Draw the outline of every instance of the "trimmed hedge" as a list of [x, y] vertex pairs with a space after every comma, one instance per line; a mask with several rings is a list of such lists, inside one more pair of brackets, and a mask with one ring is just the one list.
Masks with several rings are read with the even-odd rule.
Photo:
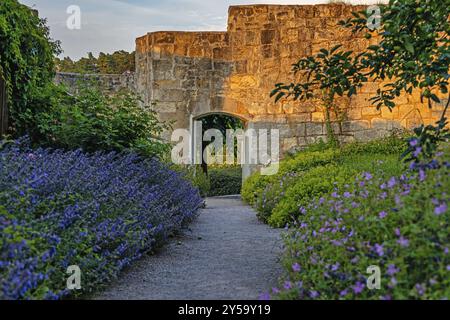
[[235, 195], [241, 193], [242, 181], [242, 168], [239, 166], [235, 166], [233, 167], [222, 167], [212, 168], [208, 170], [210, 182], [210, 189], [208, 195], [213, 196]]
[[399, 157], [404, 147], [404, 141], [400, 138], [395, 136], [365, 144], [361, 143], [348, 144], [341, 149], [331, 148], [325, 145], [313, 145], [308, 149], [286, 159], [281, 162], [279, 174], [272, 176], [262, 176], [257, 173], [249, 178], [244, 184], [242, 190], [242, 199], [256, 208], [260, 219], [276, 227], [283, 227], [297, 217], [301, 206], [307, 204], [314, 199], [333, 191], [336, 187], [345, 185], [361, 172], [372, 169], [378, 162], [382, 161], [386, 171], [393, 174], [401, 173], [402, 167]]

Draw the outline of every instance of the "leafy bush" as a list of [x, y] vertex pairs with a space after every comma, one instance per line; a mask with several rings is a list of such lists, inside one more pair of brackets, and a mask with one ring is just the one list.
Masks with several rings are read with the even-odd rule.
[[230, 167], [220, 167], [212, 168], [208, 170], [211, 187], [208, 196], [214, 196], [235, 195], [241, 193], [242, 179], [242, 168], [239, 166], [234, 166]]
[[29, 149], [21, 141], [5, 145], [0, 152], [0, 272], [0, 299], [58, 299], [73, 293], [66, 290], [66, 267], [77, 264], [82, 270], [82, 291], [75, 294], [91, 292], [118, 275], [121, 270], [157, 246], [171, 233], [193, 219], [202, 202], [197, 190], [179, 175], [156, 160], [143, 159], [133, 153], [98, 153], [87, 155], [78, 150], [69, 152], [46, 149]]
[[315, 145], [297, 154], [282, 161], [279, 173], [274, 176], [262, 176], [255, 174], [246, 181], [242, 189], [242, 196], [244, 200], [256, 208], [260, 219], [276, 227], [283, 227], [299, 214], [299, 208], [314, 199], [330, 192], [338, 185], [345, 185], [360, 172], [372, 169], [378, 161], [383, 161], [385, 169], [392, 174], [399, 173], [402, 167], [399, 162], [399, 157], [405, 145], [402, 138], [395, 136], [366, 143], [353, 143], [337, 149], [322, 145]]
[[22, 135], [26, 133], [28, 128], [34, 126], [33, 117], [35, 110], [32, 101], [35, 95], [44, 87], [53, 81], [54, 75], [54, 56], [60, 53], [60, 47], [59, 42], [51, 40], [45, 20], [39, 18], [37, 14], [28, 7], [21, 4], [16, 0], [1, 0], [0, 8], [0, 76], [5, 79], [7, 86], [12, 131], [17, 135]]
[[207, 197], [209, 194], [211, 186], [210, 185], [210, 181], [209, 177], [205, 174], [200, 166], [192, 165], [188, 166], [178, 165], [171, 165], [172, 169], [179, 173], [183, 178], [191, 183], [194, 187], [198, 188], [200, 193], [202, 197]]
[[268, 220], [269, 224], [273, 226], [282, 227], [287, 223], [300, 214], [299, 208], [307, 204], [314, 199], [331, 192], [338, 186], [344, 186], [362, 171], [371, 170], [377, 163], [382, 162], [383, 171], [393, 174], [401, 173], [402, 167], [397, 156], [389, 156], [377, 154], [371, 154], [369, 155], [360, 155], [345, 158], [341, 163], [315, 167], [297, 176], [295, 182], [287, 186], [284, 196], [276, 205], [273, 209], [270, 217]]
[[330, 164], [338, 157], [338, 150], [328, 148], [328, 149], [319, 151], [315, 150], [311, 151], [307, 150], [301, 152], [282, 161], [280, 167], [278, 174], [273, 176], [262, 176], [257, 172], [246, 180], [242, 188], [242, 198], [248, 203], [252, 205], [256, 204], [264, 191], [265, 191], [268, 184], [278, 185], [282, 181], [284, 180], [286, 175], [288, 176], [299, 172], [304, 171], [316, 166]]
[[[80, 148], [87, 152], [94, 152], [99, 150], [110, 151], [120, 151], [130, 149], [146, 156], [157, 156], [161, 157], [169, 151], [170, 147], [160, 139], [161, 133], [170, 127], [167, 123], [159, 121], [155, 112], [149, 106], [141, 106], [140, 101], [135, 94], [125, 91], [109, 96], [102, 94], [94, 82], [80, 85], [77, 96], [69, 97], [57, 87], [43, 92], [40, 99], [36, 99], [35, 105], [48, 104], [52, 106], [50, 110], [42, 112], [36, 119], [40, 133], [38, 141], [48, 146], [72, 150]], [[55, 91], [61, 93], [55, 98]]]
[[[450, 186], [448, 152], [446, 158], [437, 158], [429, 164], [396, 176], [386, 173], [383, 166], [359, 175], [351, 186], [338, 186], [334, 192], [312, 202], [301, 209], [301, 213], [295, 225], [285, 236], [285, 254], [283, 263], [287, 271], [287, 279], [282, 290], [275, 289], [275, 297], [284, 299], [448, 299], [450, 295], [450, 262], [449, 251], [450, 213], [448, 206]], [[369, 266], [378, 266], [381, 271], [381, 290], [368, 290], [367, 279], [371, 274], [365, 273]]]

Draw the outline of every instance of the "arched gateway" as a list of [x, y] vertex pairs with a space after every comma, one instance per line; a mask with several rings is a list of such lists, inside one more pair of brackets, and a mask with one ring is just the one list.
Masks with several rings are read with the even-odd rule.
[[[136, 74], [110, 75], [93, 75], [110, 91], [128, 88], [138, 93], [148, 106], [155, 103], [155, 108], [161, 120], [174, 121], [173, 129], [184, 129], [192, 131], [194, 120], [209, 114], [220, 113], [231, 115], [244, 120], [247, 128], [272, 130], [278, 129], [280, 137], [280, 147], [281, 155], [293, 148], [298, 148], [319, 140], [327, 140], [323, 109], [320, 101], [294, 102], [287, 100], [276, 103], [269, 95], [276, 83], [293, 81], [290, 66], [299, 59], [316, 53], [323, 48], [328, 49], [340, 43], [344, 49], [359, 53], [377, 40], [358, 37], [338, 26], [339, 21], [351, 16], [351, 12], [363, 10], [364, 6], [355, 6], [343, 4], [326, 4], [322, 5], [264, 5], [232, 6], [229, 10], [228, 27], [226, 32], [152, 32], [136, 40]], [[338, 138], [343, 141], [365, 141], [389, 135], [392, 130], [404, 128], [410, 129], [421, 124], [433, 124], [439, 119], [447, 100], [442, 98], [442, 104], [429, 109], [421, 100], [419, 92], [399, 97], [392, 112], [385, 108], [378, 110], [372, 106], [369, 100], [384, 83], [370, 82], [363, 87], [351, 99], [345, 98], [337, 101], [345, 111], [345, 118], [341, 121], [342, 133]], [[72, 86], [76, 81], [85, 76], [59, 73], [56, 80]], [[170, 138], [169, 131], [165, 137]]]
[[[361, 10], [365, 7], [341, 4], [313, 5], [266, 5], [232, 6], [229, 10], [228, 28], [226, 32], [158, 32], [150, 33], [136, 40], [136, 72], [135, 83], [136, 89], [148, 104], [156, 101], [156, 109], [162, 120], [175, 120], [175, 128], [191, 129], [193, 119], [212, 113], [225, 113], [244, 119], [251, 128], [279, 129], [282, 153], [321, 139], [326, 140], [326, 131], [321, 104], [316, 102], [296, 103], [287, 100], [277, 104], [268, 96], [276, 83], [291, 81], [291, 65], [300, 58], [316, 53], [322, 48], [328, 48], [341, 43], [344, 49], [359, 52], [378, 39], [358, 38], [337, 26], [339, 21], [350, 16], [352, 11]], [[367, 140], [387, 135], [395, 128], [412, 128], [421, 123], [429, 124], [436, 121], [439, 108], [431, 110], [421, 102], [419, 93], [398, 98], [396, 109], [391, 113], [387, 108], [378, 110], [370, 104], [370, 99], [382, 83], [368, 83], [352, 98], [339, 101], [346, 110], [346, 117], [342, 122], [343, 133], [339, 138], [344, 141]]]

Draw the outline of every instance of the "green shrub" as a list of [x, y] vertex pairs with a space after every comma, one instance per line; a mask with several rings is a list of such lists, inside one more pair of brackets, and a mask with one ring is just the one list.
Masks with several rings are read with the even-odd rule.
[[[449, 173], [449, 163], [439, 158], [426, 167], [416, 171], [408, 171], [393, 177], [384, 164], [380, 164], [368, 173], [361, 174], [348, 186], [340, 186], [336, 191], [303, 207], [302, 213], [293, 227], [285, 236], [285, 253], [283, 264], [287, 271], [284, 288], [277, 298], [286, 299], [448, 299], [450, 295], [450, 258], [449, 253], [450, 211], [448, 207], [450, 184]], [[379, 290], [368, 290], [367, 279], [372, 274], [367, 272], [368, 266], [378, 266], [381, 272], [381, 285]]]
[[175, 171], [181, 173], [182, 177], [187, 180], [195, 187], [199, 189], [200, 195], [204, 198], [208, 196], [210, 192], [211, 186], [210, 180], [202, 170], [201, 166], [193, 166], [172, 165], [171, 168]]
[[232, 166], [230, 167], [215, 167], [208, 170], [209, 178], [211, 187], [210, 189], [209, 196], [214, 196], [235, 195], [241, 193], [242, 181], [242, 168], [239, 166]]
[[35, 127], [34, 116], [36, 112], [40, 112], [33, 104], [34, 97], [45, 87], [53, 81], [54, 75], [54, 56], [60, 53], [60, 42], [51, 40], [49, 30], [44, 19], [40, 19], [37, 14], [28, 7], [21, 4], [16, 0], [1, 0], [0, 5], [0, 75], [6, 82], [8, 95], [11, 133], [19, 136], [30, 134], [29, 129]]
[[289, 156], [282, 161], [278, 174], [273, 176], [261, 176], [258, 172], [246, 180], [242, 189], [242, 199], [256, 208], [258, 217], [263, 221], [277, 227], [282, 227], [298, 215], [300, 207], [315, 198], [331, 192], [334, 188], [346, 184], [360, 172], [371, 169], [380, 161], [384, 161], [384, 166], [387, 171], [393, 174], [397, 173], [403, 168], [399, 161], [399, 157], [404, 148], [405, 143], [400, 135], [365, 143], [353, 143], [337, 149], [325, 144], [316, 144], [294, 155]]
[[273, 209], [270, 217], [268, 220], [269, 224], [276, 227], [282, 227], [297, 217], [300, 213], [300, 208], [308, 204], [313, 200], [331, 192], [335, 189], [344, 186], [361, 172], [371, 170], [378, 165], [386, 172], [390, 174], [397, 174], [401, 172], [403, 166], [399, 163], [398, 156], [389, 156], [374, 154], [364, 155], [350, 156], [335, 164], [330, 164], [313, 168], [297, 176], [294, 183], [288, 186], [284, 196]]
[[278, 174], [274, 176], [261, 176], [258, 172], [249, 177], [244, 183], [242, 187], [242, 197], [244, 201], [253, 206], [259, 203], [263, 203], [261, 197], [263, 193], [269, 195], [272, 185], [276, 187], [275, 190], [280, 190], [276, 186], [285, 183], [287, 179], [286, 177], [319, 165], [325, 165], [334, 161], [337, 157], [339, 153], [335, 150], [330, 148], [322, 149], [322, 145], [319, 150], [315, 148], [309, 151], [309, 149], [287, 157], [286, 159], [281, 162]]
[[258, 199], [264, 190], [266, 185], [269, 178], [268, 176], [261, 176], [259, 172], [257, 172], [246, 179], [242, 186], [241, 195], [242, 199], [247, 203], [252, 206], [254, 206], [258, 200]]
[[36, 119], [40, 133], [38, 143], [48, 146], [66, 149], [81, 149], [87, 152], [95, 152], [99, 150], [112, 151], [132, 150], [149, 157], [155, 156], [162, 157], [169, 151], [170, 147], [159, 138], [162, 132], [169, 128], [168, 124], [159, 121], [155, 112], [149, 106], [142, 106], [140, 101], [135, 94], [125, 91], [109, 96], [101, 93], [99, 89], [93, 84], [86, 83], [80, 87], [77, 95], [72, 97], [63, 94], [58, 86], [43, 92], [40, 98], [41, 104], [50, 104], [51, 108], [39, 114]]

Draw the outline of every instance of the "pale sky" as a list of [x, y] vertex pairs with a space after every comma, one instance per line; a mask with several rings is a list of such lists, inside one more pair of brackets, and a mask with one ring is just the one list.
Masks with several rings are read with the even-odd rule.
[[[96, 55], [101, 51], [110, 53], [117, 50], [133, 51], [135, 46], [135, 38], [152, 31], [226, 31], [228, 9], [229, 5], [262, 4], [309, 4], [328, 3], [329, 0], [238, 0], [231, 1], [227, 0], [18, 0], [24, 4], [33, 7], [39, 11], [41, 17], [47, 18], [53, 38], [62, 41], [63, 55], [76, 59], [80, 58], [90, 51]], [[69, 30], [65, 24], [69, 16], [66, 11], [70, 5], [77, 5], [81, 10], [81, 30]], [[367, 4], [380, 2], [379, 0], [354, 0], [346, 2]]]

